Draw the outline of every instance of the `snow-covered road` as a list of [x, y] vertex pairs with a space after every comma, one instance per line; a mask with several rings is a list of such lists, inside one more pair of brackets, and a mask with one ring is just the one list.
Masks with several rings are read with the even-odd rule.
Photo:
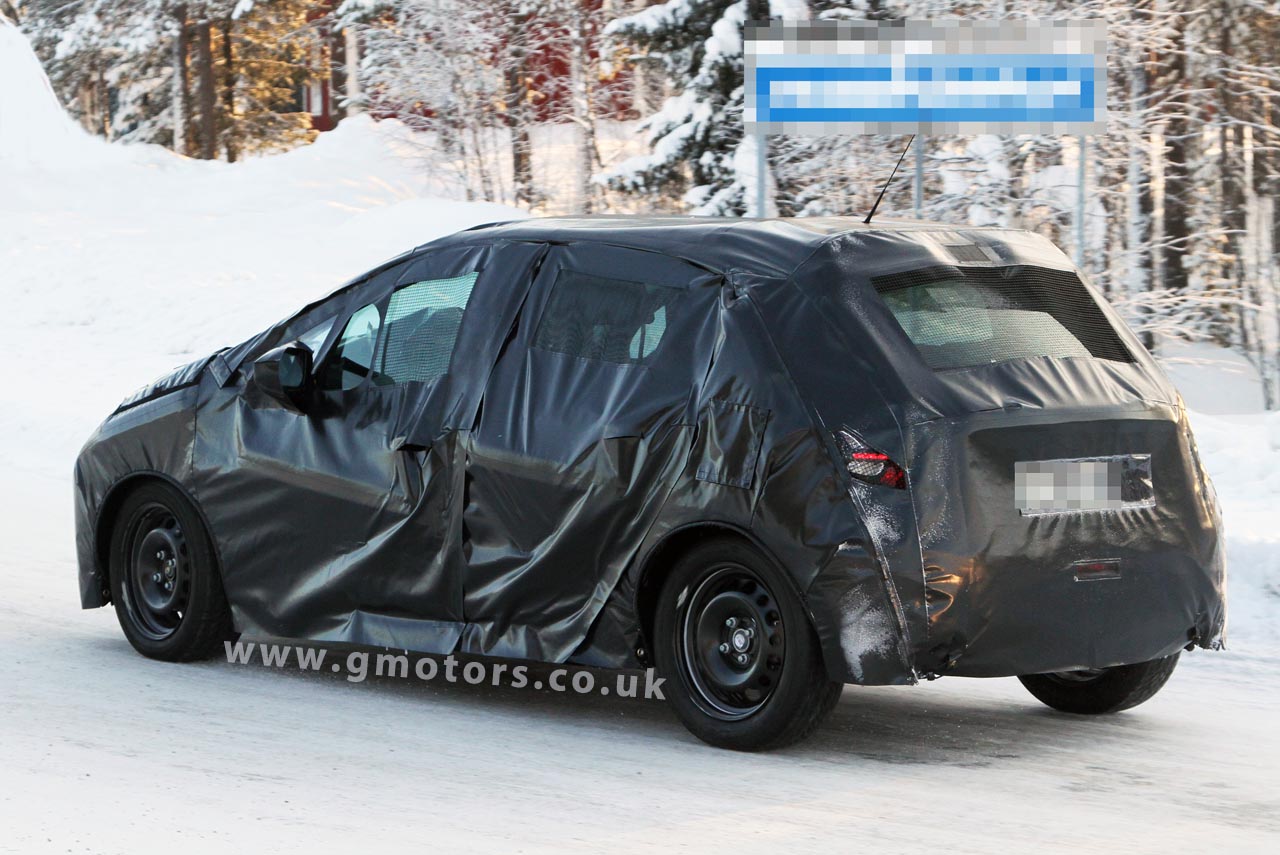
[[746, 756], [705, 747], [681, 728], [664, 703], [388, 679], [353, 683], [340, 676], [227, 664], [170, 665], [140, 658], [124, 641], [109, 610], [77, 611], [66, 521], [67, 485], [51, 481], [19, 484], [25, 499], [6, 508], [0, 611], [0, 851], [139, 852], [163, 851], [352, 852], [374, 851], [523, 852], [682, 850], [695, 852], [996, 851], [1274, 852], [1280, 841], [1280, 745], [1274, 725], [1278, 661], [1239, 653], [1187, 655], [1165, 691], [1136, 711], [1095, 720], [1053, 714], [1011, 680], [945, 680], [912, 688], [847, 688], [833, 716], [811, 741], [780, 753]]
[[[1257, 416], [1196, 419], [1201, 446], [1222, 494], [1232, 538], [1232, 652], [1190, 654], [1161, 695], [1133, 712], [1096, 720], [1052, 714], [1010, 680], [945, 680], [908, 689], [851, 689], [814, 739], [781, 753], [743, 756], [697, 743], [660, 702], [391, 680], [350, 683], [340, 676], [225, 664], [170, 665], [143, 659], [126, 644], [110, 610], [79, 610], [71, 525], [71, 465], [80, 443], [118, 400], [153, 375], [255, 331], [390, 254], [442, 233], [513, 212], [437, 200], [419, 165], [400, 157], [391, 127], [353, 121], [308, 149], [236, 166], [185, 162], [156, 151], [110, 149], [61, 129], [25, 127], [20, 160], [0, 152], [0, 279], [7, 369], [0, 402], [0, 852], [122, 852], [601, 851], [843, 852], [848, 851], [1280, 851], [1280, 739], [1276, 725], [1280, 596], [1280, 422]], [[25, 105], [32, 60], [0, 43], [0, 97], [17, 98], [18, 115], [47, 115]]]

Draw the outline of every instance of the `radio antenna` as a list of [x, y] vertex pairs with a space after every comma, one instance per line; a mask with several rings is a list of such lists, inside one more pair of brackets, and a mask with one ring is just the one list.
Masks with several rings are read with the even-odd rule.
[[864, 224], [870, 224], [887, 189], [894, 178], [911, 145], [914, 140], [915, 134], [912, 134], [903, 150], [901, 155], [890, 176], [881, 189], [879, 194], [869, 213], [864, 220]]

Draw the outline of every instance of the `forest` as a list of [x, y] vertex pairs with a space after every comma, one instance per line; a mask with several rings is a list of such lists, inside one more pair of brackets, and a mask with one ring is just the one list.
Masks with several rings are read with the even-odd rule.
[[[1280, 408], [1280, 224], [1275, 201], [1280, 185], [1280, 3], [1268, 0], [666, 0], [0, 0], [0, 13], [27, 32], [61, 100], [85, 128], [114, 142], [159, 144], [189, 158], [234, 161], [308, 144], [343, 118], [360, 112], [411, 128], [422, 162], [460, 199], [507, 203], [536, 214], [650, 212], [728, 216], [812, 216], [865, 214], [907, 141], [883, 136], [768, 137], [766, 211], [754, 210], [755, 140], [743, 134], [743, 24], [763, 19], [1094, 18], [1108, 25], [1108, 132], [1087, 138], [1027, 135], [924, 138], [924, 182], [917, 211], [910, 170], [891, 185], [881, 206], [882, 215], [1028, 229], [1044, 234], [1066, 249], [1158, 354], [1187, 342], [1215, 346], [1176, 350], [1202, 355], [1223, 347], [1243, 356], [1258, 374], [1266, 409]], [[1083, 212], [1077, 210], [1077, 171], [1083, 157], [1088, 192]], [[1073, 223], [1084, 218], [1082, 246]]]

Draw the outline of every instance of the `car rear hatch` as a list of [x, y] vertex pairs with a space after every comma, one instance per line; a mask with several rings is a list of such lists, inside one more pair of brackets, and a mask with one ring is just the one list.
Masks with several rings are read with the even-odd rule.
[[920, 670], [987, 676], [1105, 667], [1166, 656], [1188, 642], [1212, 642], [1221, 628], [1221, 569], [1215, 510], [1207, 485], [1199, 479], [1185, 422], [1172, 407], [1142, 405], [1126, 408], [1056, 406], [1037, 411], [1019, 409], [982, 412], [909, 426], [906, 456], [919, 532], [926, 596], [929, 642], [916, 648]]
[[906, 468], [910, 510], [884, 487], [856, 488], [858, 501], [912, 514], [895, 529], [914, 528], [915, 544], [902, 539], [881, 555], [900, 590], [917, 672], [993, 676], [1102, 667], [1166, 656], [1188, 643], [1217, 644], [1225, 617], [1216, 501], [1198, 460], [1179, 398], [1137, 340], [1049, 243], [1023, 233], [983, 232], [858, 236], [863, 262], [823, 298], [857, 334], [850, 346], [870, 363], [875, 387], [894, 423], [876, 419], [873, 408], [823, 399], [817, 405], [828, 427], [847, 429]]

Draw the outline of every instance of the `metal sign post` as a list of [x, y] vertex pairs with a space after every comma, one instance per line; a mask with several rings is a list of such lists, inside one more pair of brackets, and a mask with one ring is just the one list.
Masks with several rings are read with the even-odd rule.
[[755, 217], [762, 218], [766, 216], [767, 182], [767, 136], [763, 133], [754, 133], [754, 137], [756, 144], [755, 209]]
[[915, 138], [915, 170], [914, 193], [914, 214], [917, 219], [922, 219], [923, 190], [924, 178], [924, 136], [918, 134]]
[[1086, 205], [1086, 177], [1088, 145], [1088, 136], [1081, 134], [1078, 139], [1077, 189], [1075, 227], [1075, 262], [1077, 267], [1083, 269], [1085, 261], [1085, 227]]

